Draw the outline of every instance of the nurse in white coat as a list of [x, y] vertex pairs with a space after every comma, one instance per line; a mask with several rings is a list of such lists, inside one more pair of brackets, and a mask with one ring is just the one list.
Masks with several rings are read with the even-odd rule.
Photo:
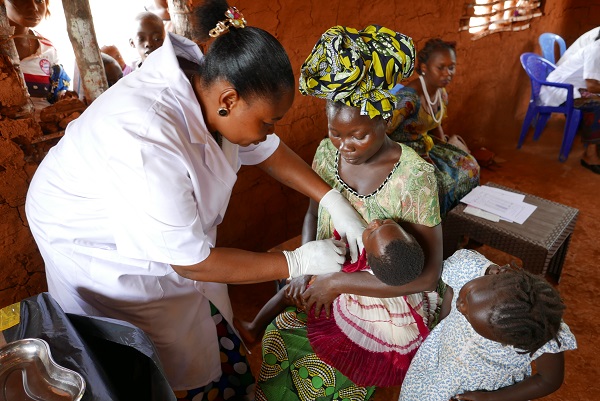
[[[310, 242], [294, 251], [282, 253], [259, 253], [227, 248], [215, 248], [217, 228], [225, 213], [241, 164], [257, 165], [273, 177], [326, 206], [339, 232], [344, 233], [354, 259], [362, 247], [360, 239], [364, 223], [343, 197], [328, 186], [273, 133], [274, 126], [291, 106], [296, 87], [291, 64], [282, 46], [269, 33], [254, 27], [230, 28], [217, 36], [204, 58], [193, 41], [169, 33], [162, 46], [148, 57], [141, 69], [129, 74], [96, 100], [79, 118], [68, 126], [64, 137], [47, 155], [32, 180], [26, 202], [28, 222], [45, 262], [49, 291], [66, 312], [109, 317], [131, 322], [147, 332], [156, 346], [170, 384], [175, 391], [203, 388], [222, 376], [217, 330], [210, 309], [211, 303], [230, 324], [232, 313], [225, 283], [251, 283], [339, 270], [344, 260], [345, 244], [331, 240]], [[242, 18], [229, 8], [225, 18], [221, 8], [220, 19], [226, 25], [241, 24]], [[221, 1], [209, 2], [206, 7], [222, 7]]]

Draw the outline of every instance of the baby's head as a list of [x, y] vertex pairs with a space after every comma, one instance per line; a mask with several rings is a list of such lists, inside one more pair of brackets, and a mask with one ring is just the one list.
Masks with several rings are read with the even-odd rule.
[[151, 12], [142, 12], [136, 16], [135, 20], [136, 24], [136, 28], [134, 36], [129, 41], [130, 45], [138, 51], [142, 61], [145, 61], [147, 56], [163, 44], [165, 37], [165, 32], [163, 22], [158, 16]]
[[123, 72], [118, 62], [113, 58], [107, 54], [101, 52], [102, 61], [104, 66], [106, 78], [107, 78], [108, 87], [110, 87], [123, 77]]
[[391, 219], [381, 220], [375, 219], [368, 225], [363, 234], [363, 242], [367, 256], [368, 263], [375, 276], [385, 284], [397, 286], [410, 282], [421, 274], [424, 264], [424, 254], [417, 240], [403, 229], [400, 225]]
[[565, 307], [556, 289], [542, 277], [530, 273], [522, 269], [496, 269], [497, 274], [489, 274], [470, 281], [461, 288], [456, 303], [457, 310], [465, 316], [476, 332], [486, 338], [507, 345], [511, 345], [528, 353], [532, 353], [551, 340], [555, 338], [559, 330]]

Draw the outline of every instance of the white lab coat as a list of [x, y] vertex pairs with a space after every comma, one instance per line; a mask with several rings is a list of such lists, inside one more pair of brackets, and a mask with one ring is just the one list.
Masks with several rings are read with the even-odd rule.
[[[552, 82], [573, 84], [574, 89], [574, 100], [581, 97], [578, 88], [587, 88], [586, 79], [591, 79], [600, 80], [600, 39], [581, 49], [571, 56], [562, 64], [550, 73], [546, 80]], [[567, 89], [546, 86], [542, 86], [540, 93], [540, 99], [543, 105], [552, 106], [558, 106], [565, 102], [567, 98]]]
[[170, 33], [161, 47], [150, 55], [141, 68], [122, 79], [94, 102], [82, 115], [68, 126], [65, 136], [48, 154], [35, 173], [26, 199], [26, 213], [33, 234], [45, 261], [49, 291], [66, 312], [110, 317], [128, 321], [146, 331], [155, 343], [169, 381], [175, 391], [203, 386], [221, 376], [217, 335], [207, 299], [211, 301], [231, 324], [232, 312], [225, 284], [195, 282], [182, 277], [173, 271], [170, 265], [191, 265], [205, 260], [216, 243], [216, 228], [223, 218], [241, 164], [257, 164], [269, 157], [279, 145], [279, 137], [271, 135], [260, 145], [240, 147], [225, 140], [221, 149], [206, 129], [201, 110], [188, 80], [179, 67], [176, 55], [198, 62], [202, 56], [194, 42]]

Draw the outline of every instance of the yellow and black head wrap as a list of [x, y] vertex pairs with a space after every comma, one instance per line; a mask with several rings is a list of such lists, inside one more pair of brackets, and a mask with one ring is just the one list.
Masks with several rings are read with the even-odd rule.
[[306, 60], [301, 67], [300, 90], [301, 94], [342, 102], [347, 105], [361, 108], [361, 114], [373, 118], [378, 115], [387, 118], [391, 116], [397, 98], [389, 92], [395, 85], [412, 74], [414, 68], [415, 50], [413, 41], [410, 37], [378, 25], [370, 25], [361, 31], [343, 26], [335, 26], [327, 30], [321, 37]]

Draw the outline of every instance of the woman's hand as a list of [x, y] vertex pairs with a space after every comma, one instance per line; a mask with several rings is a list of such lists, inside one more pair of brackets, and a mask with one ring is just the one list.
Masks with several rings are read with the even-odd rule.
[[302, 296], [305, 291], [308, 284], [312, 276], [308, 275], [304, 275], [296, 278], [293, 278], [284, 289], [284, 295], [287, 302], [291, 304], [295, 304], [298, 309], [305, 310], [305, 302], [303, 296]]
[[322, 308], [325, 308], [326, 317], [329, 318], [331, 305], [333, 301], [341, 293], [336, 289], [335, 282], [336, 275], [344, 273], [332, 273], [330, 274], [315, 276], [314, 275], [313, 280], [307, 290], [304, 292], [303, 297], [305, 302], [306, 310], [310, 311], [313, 305], [315, 305], [315, 317], [319, 317], [321, 313]]
[[362, 239], [362, 235], [366, 225], [366, 223], [350, 203], [339, 191], [332, 189], [320, 200], [320, 205], [326, 209], [330, 214], [335, 228], [342, 238], [346, 238], [348, 245], [352, 262], [356, 262], [364, 247]]

